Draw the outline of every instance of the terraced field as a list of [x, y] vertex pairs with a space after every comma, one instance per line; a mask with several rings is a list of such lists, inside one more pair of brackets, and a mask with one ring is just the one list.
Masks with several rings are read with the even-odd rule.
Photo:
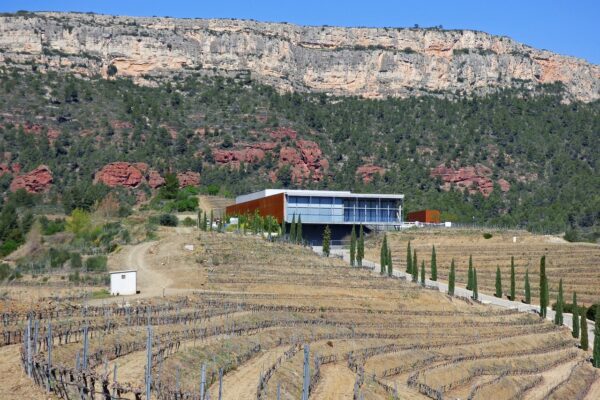
[[[52, 360], [49, 383], [58, 398], [81, 398], [82, 392], [93, 398], [102, 398], [102, 392], [114, 393], [115, 398], [144, 398], [144, 373], [149, 325], [152, 333], [152, 397], [162, 399], [199, 399], [204, 368], [205, 390], [214, 399], [241, 399], [300, 399], [303, 379], [304, 344], [309, 345], [310, 399], [389, 399], [462, 398], [483, 399], [546, 398], [593, 399], [600, 383], [600, 374], [588, 363], [589, 354], [580, 350], [567, 328], [558, 328], [536, 316], [488, 306], [453, 297], [397, 279], [382, 277], [367, 269], [350, 268], [339, 259], [318, 257], [309, 249], [230, 234], [178, 231], [162, 231], [163, 238], [147, 249], [158, 248], [146, 256], [151, 260], [163, 245], [172, 248], [175, 242], [196, 244], [193, 253], [180, 251], [178, 263], [185, 262], [203, 278], [200, 288], [175, 291], [186, 276], [171, 277], [173, 296], [132, 299], [113, 303], [37, 309], [38, 339], [48, 335], [48, 322], [52, 327]], [[48, 383], [48, 349], [43, 340], [37, 341], [32, 373], [42, 389]], [[23, 330], [28, 316], [17, 312], [5, 314], [3, 333], [12, 332], [15, 339]], [[167, 264], [153, 261], [149, 267], [158, 275], [168, 273]], [[89, 341], [87, 367], [84, 363], [83, 348], [86, 327]]]
[[[555, 302], [558, 289], [559, 279], [563, 279], [565, 298], [570, 301], [573, 291], [577, 291], [578, 301], [587, 305], [600, 302], [600, 246], [586, 243], [569, 243], [557, 238], [535, 235], [522, 231], [506, 232], [492, 232], [492, 238], [485, 239], [480, 231], [450, 230], [444, 229], [430, 230], [412, 229], [408, 231], [388, 233], [395, 268], [406, 270], [406, 250], [409, 239], [413, 249], [417, 250], [419, 262], [425, 260], [428, 278], [432, 246], [436, 247], [438, 279], [447, 282], [451, 260], [455, 260], [457, 273], [456, 278], [457, 285], [466, 286], [468, 271], [468, 259], [472, 254], [474, 265], [477, 269], [478, 286], [480, 293], [495, 294], [495, 277], [497, 265], [502, 270], [503, 290], [507, 295], [510, 285], [510, 258], [514, 255], [515, 261], [517, 299], [524, 299], [524, 277], [528, 269], [532, 291], [532, 301], [538, 302], [539, 272], [540, 258], [546, 254], [546, 272], [549, 277], [551, 302]], [[370, 243], [367, 253], [369, 259], [379, 260], [380, 237]]]

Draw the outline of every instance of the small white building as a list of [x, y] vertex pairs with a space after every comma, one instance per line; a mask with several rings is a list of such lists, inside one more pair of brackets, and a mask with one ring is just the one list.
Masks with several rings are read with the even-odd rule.
[[124, 270], [122, 271], [110, 271], [110, 295], [133, 295], [137, 293], [137, 270]]

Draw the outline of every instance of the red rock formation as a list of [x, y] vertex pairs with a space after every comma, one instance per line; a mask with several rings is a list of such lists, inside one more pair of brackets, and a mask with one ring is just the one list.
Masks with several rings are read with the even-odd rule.
[[297, 138], [297, 132], [290, 128], [286, 127], [280, 127], [278, 128], [269, 132], [271, 138], [280, 140], [285, 138], [287, 137], [294, 140]]
[[134, 165], [126, 162], [115, 162], [105, 166], [96, 173], [94, 181], [96, 183], [102, 183], [110, 187], [120, 186], [133, 188], [139, 186], [144, 181], [144, 177], [142, 171]]
[[147, 181], [150, 188], [155, 189], [160, 187], [164, 185], [165, 183], [165, 179], [155, 170], [150, 170], [147, 177]]
[[115, 120], [111, 120], [110, 123], [111, 127], [116, 130], [117, 129], [121, 130], [124, 129], [132, 129], [133, 127], [132, 123], [131, 123], [127, 121]]
[[497, 181], [497, 182], [502, 192], [506, 192], [509, 191], [511, 186], [509, 182], [502, 178]]
[[196, 172], [190, 171], [184, 171], [186, 172], [177, 173], [177, 177], [179, 182], [179, 187], [182, 188], [188, 186], [198, 186], [200, 183], [200, 174]]
[[442, 164], [437, 167], [432, 169], [430, 175], [432, 177], [440, 177], [444, 183], [442, 186], [443, 189], [448, 191], [453, 185], [457, 187], [461, 190], [467, 190], [471, 194], [475, 193], [478, 191], [486, 197], [493, 191], [493, 182], [489, 177], [492, 173], [491, 169], [483, 165], [479, 164], [475, 166], [462, 167], [458, 169], [449, 168]]
[[11, 172], [11, 170], [7, 164], [3, 163], [4, 164], [0, 164], [0, 177], [1, 177], [5, 174], [10, 174]]
[[356, 174], [361, 177], [364, 183], [368, 183], [372, 181], [375, 174], [383, 175], [385, 172], [384, 168], [376, 165], [370, 164], [364, 164], [366, 165], [359, 166], [356, 171]]
[[50, 187], [53, 181], [53, 177], [52, 173], [48, 167], [44, 165], [41, 165], [26, 174], [15, 177], [11, 183], [10, 190], [14, 192], [20, 189], [24, 189], [30, 193], [41, 193], [47, 191]]
[[21, 172], [21, 168], [22, 168], [20, 163], [12, 163], [11, 168], [13, 173], [16, 174], [20, 174]]

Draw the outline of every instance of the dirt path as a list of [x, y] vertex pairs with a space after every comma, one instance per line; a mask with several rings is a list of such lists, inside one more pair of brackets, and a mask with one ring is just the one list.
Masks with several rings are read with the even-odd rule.
[[[259, 380], [259, 374], [267, 369], [276, 361], [278, 357], [282, 356], [289, 346], [282, 346], [268, 350], [263, 354], [238, 367], [238, 369], [228, 374], [223, 377], [223, 400], [250, 400], [256, 398], [257, 385]], [[210, 397], [214, 399], [218, 399], [218, 382], [210, 388]]]
[[542, 373], [541, 373], [543, 380], [542, 384], [539, 384], [525, 394], [524, 398], [528, 400], [533, 400], [544, 399], [547, 395], [548, 391], [560, 384], [566, 379], [568, 378], [573, 368], [577, 364], [578, 360], [575, 360], [570, 362], [562, 364], [556, 367]]
[[159, 296], [162, 294], [162, 287], [168, 287], [172, 281], [167, 274], [158, 270], [153, 269], [146, 261], [146, 256], [149, 250], [154, 246], [158, 244], [158, 242], [145, 242], [132, 247], [127, 257], [127, 265], [133, 269], [137, 269], [137, 282], [138, 288], [144, 295]]
[[34, 384], [33, 380], [29, 379], [24, 372], [20, 363], [20, 355], [19, 353], [20, 345], [13, 345], [0, 347], [0, 399], [39, 399], [54, 398], [50, 396], [46, 396], [40, 388]]
[[329, 364], [321, 367], [321, 378], [314, 393], [311, 397], [317, 400], [351, 400], [353, 397], [353, 391], [355, 380], [355, 374], [343, 364]]

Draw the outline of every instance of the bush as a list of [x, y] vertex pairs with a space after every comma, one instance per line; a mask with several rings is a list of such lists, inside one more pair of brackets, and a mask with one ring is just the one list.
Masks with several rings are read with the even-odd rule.
[[4, 280], [10, 276], [11, 270], [10, 266], [8, 264], [4, 263], [0, 264], [0, 282], [4, 281]]
[[76, 269], [80, 269], [82, 266], [83, 265], [81, 255], [78, 253], [71, 253], [70, 258], [70, 264], [71, 268]]
[[0, 245], [0, 257], [3, 257], [10, 254], [14, 251], [19, 247], [19, 244], [13, 240], [8, 239]]
[[41, 216], [39, 220], [42, 228], [42, 235], [52, 235], [56, 233], [63, 232], [66, 227], [66, 223], [64, 219], [50, 220], [45, 216]]
[[50, 248], [49, 252], [50, 264], [52, 268], [59, 268], [63, 266], [66, 261], [70, 259], [70, 254], [65, 250]]
[[[598, 304], [594, 304], [589, 307], [587, 307], [587, 314], [586, 316], [588, 320], [596, 321], [595, 320], [595, 311], [596, 307], [600, 307], [600, 303], [596, 303]], [[568, 313], [573, 313], [573, 304], [571, 303], [564, 303], [563, 306], [563, 312]], [[556, 308], [556, 303], [552, 303], [552, 309], [555, 310]], [[583, 308], [583, 307], [579, 306], [579, 312], [580, 314]]]
[[196, 223], [192, 218], [188, 217], [186, 217], [183, 221], [183, 225], [187, 227], [194, 226], [196, 225]]
[[86, 267], [87, 271], [92, 272], [103, 272], [107, 271], [107, 257], [102, 255], [100, 256], [95, 256], [91, 257], [86, 260]]
[[159, 224], [165, 226], [169, 226], [174, 227], [178, 225], [178, 220], [176, 216], [172, 214], [161, 214], [159, 218]]
[[483, 236], [484, 239], [489, 239], [493, 237], [494, 236], [490, 233], [484, 233]]

